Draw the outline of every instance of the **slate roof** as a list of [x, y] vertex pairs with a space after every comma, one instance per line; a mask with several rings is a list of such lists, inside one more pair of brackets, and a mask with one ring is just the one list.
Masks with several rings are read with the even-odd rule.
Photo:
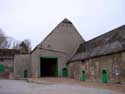
[[[82, 37], [78, 31], [74, 26], [71, 21], [66, 18], [60, 22], [50, 33], [46, 36], [44, 40], [37, 45], [31, 52], [31, 55], [42, 43], [42, 42], [46, 40], [49, 36], [53, 34], [55, 30], [61, 23], [65, 24], [69, 24], [73, 25], [73, 26], [76, 30], [76, 32], [80, 35], [81, 39]], [[83, 38], [83, 40], [84, 40], [84, 39]]]
[[101, 56], [108, 55], [106, 54], [111, 54], [122, 51], [125, 51], [125, 25], [122, 26], [117, 28], [111, 31], [106, 33], [91, 40], [83, 43], [80, 45], [76, 53], [71, 59], [70, 61], [82, 60], [86, 60], [87, 59], [96, 57]]

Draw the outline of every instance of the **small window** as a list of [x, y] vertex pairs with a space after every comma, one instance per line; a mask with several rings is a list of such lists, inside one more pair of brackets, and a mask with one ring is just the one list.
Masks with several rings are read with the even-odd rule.
[[48, 44], [48, 48], [52, 47], [50, 46], [52, 45]]

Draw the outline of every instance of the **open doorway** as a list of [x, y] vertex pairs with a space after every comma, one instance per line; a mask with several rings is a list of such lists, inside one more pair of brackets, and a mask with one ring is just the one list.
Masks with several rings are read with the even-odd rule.
[[57, 58], [43, 57], [41, 57], [40, 60], [40, 77], [57, 77], [58, 75], [58, 67]]

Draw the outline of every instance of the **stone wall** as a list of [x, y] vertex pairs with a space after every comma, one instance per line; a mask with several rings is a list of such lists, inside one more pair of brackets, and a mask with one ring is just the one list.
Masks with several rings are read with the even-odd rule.
[[71, 63], [67, 66], [68, 70], [68, 76], [71, 78], [78, 79], [76, 80], [81, 80], [81, 62], [80, 61], [76, 61], [76, 62]]
[[24, 71], [27, 71], [27, 77], [30, 77], [31, 73], [30, 68], [31, 64], [30, 66], [31, 62], [30, 64], [30, 55], [28, 54], [24, 54], [20, 55], [15, 55], [14, 60], [14, 77], [17, 78], [24, 78]]
[[121, 70], [121, 82], [125, 84], [125, 52], [122, 52], [121, 57], [122, 55], [122, 63], [120, 64]]
[[12, 56], [9, 56], [5, 58], [2, 57], [0, 60], [0, 65], [1, 63], [4, 67], [4, 71], [2, 72], [0, 72], [0, 78], [7, 78], [8, 79], [10, 75], [13, 71], [13, 68], [14, 60]]
[[9, 58], [8, 56], [8, 58], [1, 60], [0, 59], [0, 64], [4, 65], [5, 69], [5, 71], [7, 71], [12, 72], [13, 70], [13, 65], [14, 59], [13, 58]]
[[92, 58], [87, 60], [81, 61], [70, 62], [68, 66], [69, 77], [73, 78], [78, 79], [80, 80], [82, 77], [82, 71], [85, 71], [86, 77], [86, 81], [95, 82], [102, 82], [102, 72], [104, 69], [107, 73], [108, 83], [124, 83], [125, 81], [125, 72], [124, 74], [125, 66], [125, 59], [124, 61], [125, 57], [125, 53], [118, 53], [114, 54], [105, 56], [95, 57], [97, 58]]
[[62, 69], [66, 67], [66, 62], [68, 61], [69, 57], [67, 54], [59, 52], [46, 50], [44, 49], [37, 49], [36, 51], [35, 49], [35, 53], [34, 51], [31, 56], [32, 58], [32, 65], [31, 63], [32, 67], [31, 65], [32, 73], [32, 77], [40, 77], [40, 57], [57, 57], [58, 59], [58, 63], [57, 61], [58, 65], [58, 76], [62, 76]]

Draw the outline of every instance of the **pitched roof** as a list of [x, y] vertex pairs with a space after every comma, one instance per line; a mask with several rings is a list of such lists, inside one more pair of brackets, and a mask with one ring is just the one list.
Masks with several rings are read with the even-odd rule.
[[63, 23], [72, 24], [71, 20], [70, 22], [66, 17], [62, 22]]
[[125, 25], [122, 26], [117, 28], [109, 32], [95, 38], [89, 41], [82, 43], [78, 49], [76, 53], [71, 59], [70, 61], [83, 60], [90, 58], [91, 58], [104, 55], [115, 53], [121, 51], [125, 51]]
[[73, 25], [73, 26], [76, 31], [80, 36], [83, 40], [84, 40], [80, 34], [74, 26], [71, 21], [66, 18], [60, 22], [50, 33], [46, 36], [44, 40], [37, 45], [31, 52], [31, 55], [42, 43], [43, 42], [51, 35], [53, 34], [55, 30], [59, 25], [63, 23], [64, 24], [69, 24]]

